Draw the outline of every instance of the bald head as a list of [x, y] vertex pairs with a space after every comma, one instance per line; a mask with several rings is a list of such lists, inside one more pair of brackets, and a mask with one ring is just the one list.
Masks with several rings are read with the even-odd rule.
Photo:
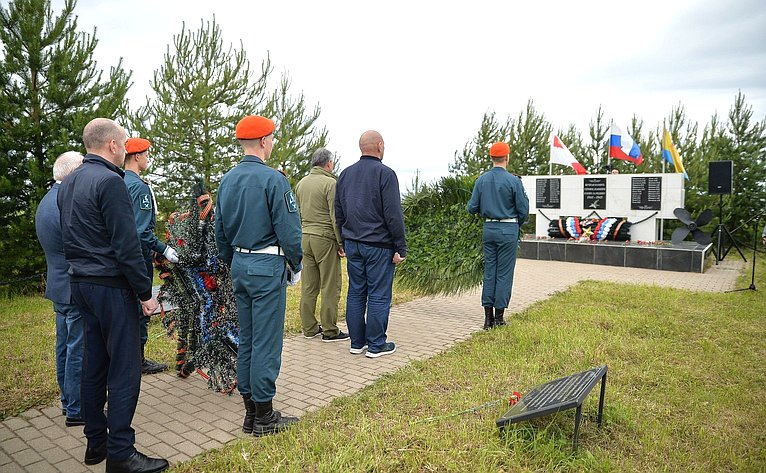
[[99, 155], [105, 159], [120, 167], [123, 165], [125, 156], [125, 144], [127, 140], [127, 135], [123, 128], [111, 119], [103, 118], [96, 118], [89, 122], [85, 127], [83, 131], [83, 142], [87, 152]]
[[373, 156], [382, 159], [384, 152], [384, 143], [381, 134], [373, 130], [368, 130], [361, 135], [359, 142], [360, 151], [364, 155]]

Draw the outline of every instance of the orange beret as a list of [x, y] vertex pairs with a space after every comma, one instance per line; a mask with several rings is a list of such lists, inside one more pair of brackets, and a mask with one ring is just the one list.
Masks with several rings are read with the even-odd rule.
[[150, 141], [142, 138], [129, 138], [126, 143], [126, 153], [129, 154], [141, 153], [149, 149], [151, 145]]
[[504, 157], [510, 155], [510, 148], [508, 144], [504, 142], [497, 142], [492, 145], [490, 149], [490, 157]]
[[274, 122], [268, 118], [256, 115], [250, 115], [241, 119], [236, 126], [236, 139], [258, 139], [266, 136], [274, 132], [275, 128]]

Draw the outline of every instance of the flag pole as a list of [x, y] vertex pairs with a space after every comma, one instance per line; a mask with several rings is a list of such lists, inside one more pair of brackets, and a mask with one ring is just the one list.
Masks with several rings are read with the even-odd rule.
[[[660, 156], [662, 164], [662, 173], [665, 174], [665, 160], [662, 151], [663, 141], [665, 129], [665, 124], [663, 119], [663, 133], [660, 138]], [[661, 237], [659, 239], [661, 242], [664, 238], [664, 219], [660, 216], [660, 232], [659, 236]]]
[[613, 120], [611, 118], [610, 120], [610, 125], [608, 133], [609, 133], [607, 141], [607, 145], [606, 149], [607, 153], [607, 164], [606, 169], [607, 169], [609, 173], [611, 173], [610, 146]]

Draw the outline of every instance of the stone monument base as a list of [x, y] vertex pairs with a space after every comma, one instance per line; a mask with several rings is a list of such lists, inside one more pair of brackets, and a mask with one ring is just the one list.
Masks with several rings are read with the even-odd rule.
[[668, 242], [657, 244], [606, 241], [600, 242], [576, 242], [572, 240], [556, 239], [522, 239], [518, 257], [529, 259], [560, 261], [593, 264], [700, 273], [704, 272], [706, 258], [712, 253], [712, 244], [704, 246], [693, 242], [682, 242], [679, 246]]

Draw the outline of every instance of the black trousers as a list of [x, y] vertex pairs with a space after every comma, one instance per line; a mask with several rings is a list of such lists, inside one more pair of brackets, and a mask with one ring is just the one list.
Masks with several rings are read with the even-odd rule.
[[[85, 346], [82, 369], [81, 400], [81, 413], [85, 422], [84, 433], [87, 439], [88, 447], [93, 448], [107, 441], [107, 458], [116, 461], [124, 460], [135, 452], [135, 433], [131, 426], [139, 395], [141, 378], [141, 346], [139, 337], [138, 300], [134, 291], [81, 282], [73, 282], [71, 286], [73, 299], [81, 313], [84, 327]], [[108, 416], [103, 412], [108, 394]]]

